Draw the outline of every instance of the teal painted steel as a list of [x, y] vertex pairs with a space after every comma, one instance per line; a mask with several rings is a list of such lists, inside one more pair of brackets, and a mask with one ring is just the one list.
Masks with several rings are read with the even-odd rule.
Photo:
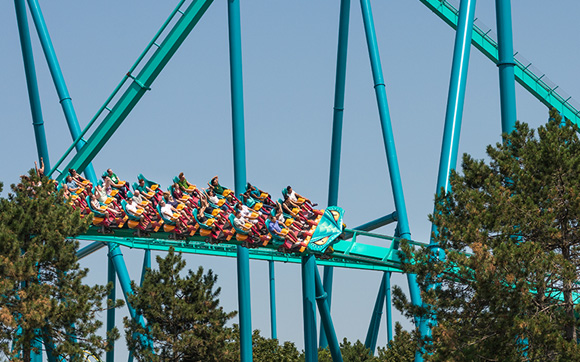
[[[112, 261], [109, 257], [108, 262], [108, 283], [111, 283], [112, 287], [107, 298], [115, 302], [116, 298], [116, 276], [114, 266]], [[106, 324], [107, 332], [111, 331], [115, 326], [115, 308], [109, 308], [107, 311]], [[108, 343], [112, 345], [113, 348], [109, 351], [106, 352], [106, 362], [114, 362], [114, 347], [115, 341], [111, 339]]]
[[117, 276], [131, 317], [143, 323], [143, 317], [137, 314], [135, 310], [131, 305], [128, 300], [128, 295], [134, 294], [133, 293], [131, 285], [131, 280], [128, 271], [124, 262], [123, 255], [118, 244], [114, 243], [108, 243], [109, 251], [109, 257], [114, 267]]
[[[334, 268], [331, 266], [325, 266], [323, 273], [323, 280], [324, 292], [326, 293], [327, 299], [328, 308], [330, 311], [331, 305]], [[319, 346], [321, 348], [326, 348], [328, 345], [327, 333], [325, 330], [326, 326], [322, 322], [320, 327]]]
[[105, 111], [110, 112], [113, 106], [109, 106], [114, 97], [115, 98], [120, 90], [128, 79], [133, 79], [132, 74], [153, 46], [157, 46], [157, 42], [159, 38], [176, 15], [181, 12], [180, 8], [186, 0], [181, 0], [155, 35], [127, 73], [111, 94], [90, 121], [82, 132], [69, 147], [48, 174], [49, 177], [57, 171], [57, 169], [68, 156], [72, 150], [83, 138], [86, 133], [90, 130], [93, 125], [102, 115]]
[[43, 350], [42, 346], [42, 342], [39, 340], [40, 336], [39, 331], [37, 333], [37, 338], [32, 341], [31, 346], [33, 348], [38, 348], [38, 352], [31, 351], [30, 356], [31, 356], [30, 361], [33, 362], [42, 362], [43, 358], [42, 357], [42, 350]]
[[[573, 123], [580, 124], [580, 110], [568, 103], [571, 98], [561, 96], [556, 89], [558, 87], [550, 87], [547, 83], [543, 81], [544, 75], [536, 75], [530, 68], [531, 64], [523, 64], [516, 59], [514, 71], [516, 81], [521, 85], [537, 99], [548, 107], [553, 106], [565, 117], [571, 120]], [[472, 42], [473, 45], [492, 61], [497, 64], [499, 62], [498, 49], [498, 44], [494, 39], [490, 38], [487, 32], [474, 25], [474, 32]], [[449, 25], [455, 29], [457, 27], [458, 15], [458, 11], [448, 2], [444, 0], [419, 0]]]
[[106, 244], [98, 241], [96, 241], [76, 252], [77, 259], [81, 259], [95, 252], [105, 246], [106, 246]]
[[449, 191], [449, 178], [451, 173], [456, 167], [460, 136], [465, 95], [472, 36], [476, 1], [474, 0], [466, 0], [461, 2], [459, 17], [455, 41], [446, 112], [444, 127], [444, 132], [441, 151], [436, 190], [436, 194], [443, 188], [445, 192]]
[[[51, 39], [39, 5], [38, 0], [28, 0], [29, 8], [36, 27], [37, 31], [53, 81], [55, 85], [64, 114], [73, 140], [81, 133], [79, 123], [72, 103], [72, 99], [69, 94]], [[93, 184], [97, 181], [94, 171], [91, 165], [87, 165], [84, 169], [85, 175]], [[81, 141], [78, 145], [77, 151], [85, 144]]]
[[[338, 194], [340, 170], [340, 163], [342, 136], [342, 129], [344, 109], [344, 102], [348, 41], [348, 36], [350, 12], [350, 0], [341, 0], [339, 22], [337, 53], [337, 60], [335, 82], [335, 92], [333, 114], [333, 121], [331, 151], [328, 199], [328, 206], [338, 206]], [[328, 308], [331, 308], [333, 273], [332, 267], [324, 267], [324, 288], [327, 295]], [[326, 334], [324, 330], [324, 324], [321, 324], [320, 331], [320, 347], [325, 348], [328, 343], [326, 339]]]
[[[125, 237], [117, 236], [87, 235], [76, 236], [76, 240], [87, 241], [99, 240], [95, 244], [115, 243], [133, 249], [141, 249], [161, 251], [168, 251], [170, 247], [180, 252], [193, 254], [236, 258], [237, 254], [237, 245], [224, 243], [217, 245], [207, 244], [201, 240], [197, 241], [190, 240], [185, 243], [171, 240], [138, 238], [130, 236]], [[383, 271], [401, 272], [401, 265], [391, 248], [378, 247], [372, 246], [368, 255], [357, 253], [352, 255], [344, 253], [352, 242], [344, 242], [339, 245], [340, 250], [335, 252], [331, 260], [318, 260], [318, 265], [353, 269]], [[250, 259], [288, 263], [301, 263], [301, 254], [290, 254], [278, 253], [275, 249], [257, 248], [249, 250]], [[425, 246], [428, 244], [415, 243], [420, 246]]]
[[514, 69], [515, 65], [513, 53], [513, 36], [511, 16], [511, 7], [510, 0], [496, 0], [496, 14], [498, 34], [498, 60], [500, 91], [501, 107], [502, 129], [502, 133], [510, 133], [515, 129], [515, 125], [517, 118], [516, 107], [515, 84], [515, 78]]
[[386, 277], [385, 293], [386, 297], [387, 331], [387, 344], [393, 340], [392, 325], [392, 309], [391, 286], [391, 272], [385, 272]]
[[140, 286], [143, 286], [144, 279], [147, 271], [151, 269], [151, 250], [149, 249], [145, 249], [142, 269], [140, 282]]
[[344, 101], [346, 77], [348, 38], [350, 11], [350, 0], [341, 0], [337, 53], [337, 60], [335, 80], [335, 90], [333, 114], [333, 121], [331, 151], [328, 199], [328, 206], [338, 206], [338, 194], [340, 170], [340, 163], [344, 106]]
[[318, 351], [316, 334], [317, 330], [316, 324], [316, 305], [315, 280], [316, 262], [314, 256], [310, 255], [302, 257], [301, 269], [302, 277], [302, 289], [303, 311], [304, 345], [304, 350], [305, 362], [313, 362], [318, 361]]
[[[383, 271], [400, 271], [400, 260], [395, 252], [394, 245], [400, 238], [361, 231], [346, 229], [344, 230], [354, 234], [352, 241], [340, 240], [333, 245], [334, 251], [332, 259], [328, 260], [318, 260], [317, 265], [326, 265], [344, 268], [350, 268]], [[131, 248], [167, 251], [171, 247], [178, 251], [195, 254], [231, 257], [235, 257], [238, 243], [206, 244], [203, 237], [196, 236], [188, 238], [185, 242], [170, 240], [170, 233], [156, 233], [155, 238], [140, 238], [132, 235], [132, 230], [128, 229], [116, 230], [114, 236], [100, 234], [96, 228], [90, 228], [86, 234], [75, 237], [76, 240], [93, 241], [90, 245], [80, 250], [77, 254], [88, 255], [87, 249], [95, 249], [97, 244], [116, 243]], [[273, 246], [264, 248], [257, 248], [249, 250], [251, 258], [257, 260], [270, 260], [287, 263], [299, 263], [301, 254], [295, 254], [278, 253]], [[361, 236], [391, 242], [388, 247], [359, 243], [356, 238]], [[412, 245], [427, 248], [428, 244], [412, 240], [406, 240]]]
[[269, 274], [269, 281], [270, 303], [270, 310], [271, 332], [271, 339], [277, 339], [277, 332], [276, 313], [276, 309], [275, 286], [275, 274], [274, 263], [271, 259], [269, 262], [268, 260]]
[[380, 326], [380, 322], [382, 317], [385, 300], [385, 295], [386, 273], [383, 273], [380, 286], [378, 291], [369, 326], [365, 340], [365, 346], [370, 350], [372, 356], [376, 348]]
[[27, 86], [34, 131], [37, 150], [39, 161], [42, 156], [46, 170], [50, 170], [50, 161], [43, 120], [42, 111], [34, 61], [33, 52], [31, 42], [25, 3], [24, 0], [14, 0], [18, 28]]
[[339, 344], [330, 313], [330, 307], [328, 303], [329, 299], [328, 295], [326, 294], [317, 269], [315, 267], [315, 280], [316, 300], [321, 319], [321, 323], [324, 327], [331, 355], [334, 362], [341, 362], [343, 361]]
[[[401, 238], [410, 239], [411, 237], [399, 168], [389, 112], [385, 86], [383, 76], [371, 7], [369, 0], [360, 0], [361, 6], [366, 38], [374, 81], [374, 85], [379, 111], [379, 116], [381, 123], [382, 132], [391, 182], [392, 189], [398, 221], [397, 227]], [[419, 288], [414, 275], [408, 274], [407, 276], [410, 294], [412, 303], [418, 306], [422, 305]], [[423, 322], [416, 325], [419, 328], [421, 335], [428, 335], [428, 328]], [[417, 355], [415, 361], [422, 361], [421, 357]], [[398, 242], [395, 240], [395, 248], [398, 248]]]
[[[245, 145], [244, 122], [243, 91], [241, 40], [240, 7], [239, 0], [228, 0], [228, 26], [230, 61], [231, 101], [232, 109], [232, 124], [235, 195], [245, 192], [246, 180]], [[252, 353], [251, 301], [250, 294], [249, 252], [247, 248], [237, 246], [238, 299], [239, 307], [240, 335], [240, 356], [242, 362], [251, 362], [253, 358]]]
[[[151, 56], [137, 76], [131, 75], [132, 82], [118, 100], [108, 114], [92, 134], [85, 145], [63, 169], [73, 168], [77, 170], [83, 170], [102, 148], [114, 133], [152, 84], [162, 70], [214, 0], [196, 0], [190, 4], [159, 46]], [[64, 178], [66, 174], [62, 173], [56, 178], [60, 183]]]
[[[366, 223], [356, 227], [352, 230], [361, 231], [371, 231], [383, 226], [393, 223], [393, 222], [397, 221], [396, 211], [392, 213], [384, 216]], [[353, 232], [345, 232], [345, 239], [347, 240], [353, 237]]]

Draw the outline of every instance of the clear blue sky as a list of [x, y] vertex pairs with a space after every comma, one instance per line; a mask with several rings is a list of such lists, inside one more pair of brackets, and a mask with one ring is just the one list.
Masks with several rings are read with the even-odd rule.
[[[327, 196], [339, 1], [292, 1], [255, 0], [242, 2], [242, 32], [248, 181], [276, 195], [287, 184], [324, 206]], [[161, 75], [93, 163], [98, 174], [111, 167], [119, 176], [133, 183], [140, 172], [166, 187], [172, 177], [183, 171], [191, 182], [202, 186], [216, 173], [224, 185], [233, 186], [233, 179], [226, 1], [216, 0]], [[426, 218], [432, 209], [455, 32], [417, 0], [372, 2], [390, 110], [413, 240], [428, 240], [430, 226]], [[81, 126], [86, 125], [144, 48], [178, 1], [89, 1], [57, 0], [40, 2]], [[394, 211], [359, 4], [354, 0], [352, 5], [339, 203], [346, 211], [345, 222], [352, 227]], [[580, 100], [580, 51], [578, 45], [580, 4], [577, 0], [513, 1], [514, 48], [541, 69], [563, 90]], [[33, 165], [36, 153], [13, 2], [4, 0], [0, 5], [0, 31], [2, 42], [0, 102], [1, 106], [0, 178], [7, 186]], [[482, 158], [485, 145], [499, 141], [500, 129], [497, 67], [472, 47], [460, 150]], [[336, 269], [332, 307], [334, 322], [339, 338], [364, 339], [380, 279], [380, 273]], [[276, 264], [278, 337], [303, 345], [300, 269], [297, 265]], [[72, 142], [36, 36], [32, 37], [51, 161], [55, 163]], [[194, 270], [199, 264], [218, 273], [223, 307], [237, 310], [235, 260], [187, 255], [188, 266]], [[252, 326], [269, 335], [267, 263], [251, 262]], [[536, 127], [546, 121], [547, 109], [517, 85], [518, 118]], [[106, 253], [104, 249], [83, 260], [82, 265], [91, 269], [88, 283], [106, 283]], [[495, 30], [494, 1], [480, 1], [475, 16]], [[132, 278], [139, 280], [142, 251], [123, 250]], [[124, 340], [119, 340], [117, 357], [126, 356]], [[384, 234], [393, 235], [393, 226], [380, 229]], [[396, 281], [406, 289], [406, 278], [397, 276]], [[384, 345], [386, 339], [383, 327], [378, 344]]]

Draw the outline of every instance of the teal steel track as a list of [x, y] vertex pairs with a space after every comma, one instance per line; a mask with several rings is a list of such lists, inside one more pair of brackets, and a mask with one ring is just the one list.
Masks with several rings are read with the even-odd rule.
[[[85, 146], [81, 148], [63, 169], [67, 171], [70, 167], [81, 172], [89, 164], [115, 132], [150, 87], [159, 74], [204, 14], [214, 0], [195, 0], [184, 10], [180, 9], [184, 2], [182, 0], [156, 36], [99, 111], [63, 156], [53, 168], [47, 176], [51, 176], [57, 169], [73, 148], [81, 139], [87, 131], [104, 112], [108, 113], [86, 142]], [[108, 105], [128, 79], [132, 80], [124, 92], [113, 105]], [[165, 28], [176, 17], [176, 22], [162, 42], [157, 40]], [[153, 52], [137, 75], [131, 74], [145, 59], [145, 55], [154, 48]], [[55, 178], [61, 183], [67, 173], [62, 173]]]
[[[401, 264], [396, 251], [393, 247], [393, 241], [398, 241], [398, 238], [354, 230], [344, 229], [349, 233], [353, 233], [353, 238], [349, 240], [342, 240], [333, 245], [334, 251], [330, 260], [317, 259], [317, 265], [354, 269], [401, 272]], [[172, 246], [177, 251], [184, 253], [235, 258], [237, 254], [237, 243], [210, 244], [205, 242], [203, 237], [195, 236], [184, 241], [169, 239], [169, 233], [156, 233], [154, 237], [136, 237], [132, 235], [132, 230], [116, 230], [114, 235], [102, 235], [92, 228], [86, 233], [75, 238], [81, 241], [94, 241], [106, 243], [115, 243], [131, 249], [166, 251]], [[249, 249], [249, 259], [300, 264], [303, 254], [293, 254], [281, 253], [274, 249], [266, 248]], [[361, 237], [382, 241], [387, 246], [378, 246], [360, 242]], [[418, 246], [428, 246], [426, 244], [411, 240], [411, 244]]]
[[[565, 117], [569, 119], [574, 123], [580, 125], [580, 110], [569, 103], [571, 97], [564, 98], [557, 91], [557, 86], [551, 87], [543, 80], [544, 75], [537, 75], [530, 69], [531, 63], [527, 64], [522, 64], [516, 57], [514, 70], [516, 81], [521, 85], [546, 106], [555, 108]], [[490, 31], [485, 31], [474, 24], [473, 31], [472, 44], [487, 57], [496, 64], [499, 62], [498, 45], [496, 40], [490, 37]], [[421, 2], [455, 30], [457, 29], [458, 19], [458, 10], [446, 0], [418, 0]]]

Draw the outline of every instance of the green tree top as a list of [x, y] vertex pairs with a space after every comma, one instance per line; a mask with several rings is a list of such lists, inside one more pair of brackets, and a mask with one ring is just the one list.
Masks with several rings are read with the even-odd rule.
[[[210, 269], [205, 275], [203, 268], [199, 267], [197, 272], [189, 271], [185, 278], [180, 275], [186, 264], [180, 253], [175, 254], [172, 248], [165, 258], [157, 257], [160, 270], [150, 270], [146, 274], [141, 288], [133, 284], [134, 295], [130, 296], [129, 301], [138, 313], [142, 314], [147, 324], [145, 329], [134, 320], [125, 317], [126, 337], [128, 346], [140, 361], [229, 361], [225, 347], [231, 332], [226, 326], [227, 321], [235, 316], [236, 312], [225, 312], [219, 304], [219, 296], [221, 289], [215, 287], [217, 278]], [[146, 338], [134, 338], [139, 334]], [[147, 341], [153, 343], [148, 345]]]
[[[38, 343], [45, 343], [47, 349], [52, 349], [53, 355], [69, 356], [81, 354], [85, 350], [99, 356], [106, 347], [106, 341], [95, 333], [102, 323], [95, 319], [97, 313], [105, 309], [100, 303], [107, 294], [107, 288], [100, 286], [89, 287], [81, 282], [89, 270], [80, 268], [76, 255], [78, 242], [70, 238], [85, 231], [90, 223], [90, 217], [84, 218], [63, 200], [62, 192], [56, 192], [54, 183], [46, 177], [39, 178], [32, 170], [28, 176], [21, 176], [21, 183], [11, 186], [12, 191], [7, 198], [0, 198], [0, 326], [0, 355], [15, 361], [23, 350], [23, 361], [29, 361], [31, 350], [38, 351]], [[115, 338], [114, 331], [109, 337]]]
[[447, 361], [489, 360], [494, 361], [561, 361], [580, 360], [580, 350], [577, 345], [578, 322], [574, 300], [578, 289], [580, 234], [580, 144], [577, 127], [569, 122], [563, 124], [557, 114], [552, 113], [552, 121], [538, 129], [538, 136], [525, 123], [517, 123], [515, 131], [504, 137], [503, 142], [487, 148], [489, 163], [464, 155], [462, 164], [463, 175], [453, 171], [450, 179], [452, 192], [436, 196], [436, 212], [430, 217], [439, 231], [434, 237], [445, 252], [445, 258], [437, 258], [428, 250], [412, 251], [408, 245], [404, 248], [404, 258], [415, 261], [406, 265], [406, 271], [417, 273], [424, 302], [432, 308], [413, 308], [398, 289], [395, 293], [398, 305], [409, 314], [418, 313], [437, 320], [432, 337], [426, 341], [426, 360]]

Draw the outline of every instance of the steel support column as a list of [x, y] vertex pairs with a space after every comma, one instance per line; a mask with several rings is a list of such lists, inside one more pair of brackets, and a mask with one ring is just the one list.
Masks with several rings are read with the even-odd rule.
[[496, 14], [498, 37], [498, 61], [497, 65], [499, 69], [500, 96], [501, 104], [502, 132], [509, 133], [514, 130], [517, 118], [516, 111], [515, 81], [514, 69], [515, 65], [513, 54], [513, 36], [511, 14], [511, 5], [510, 0], [496, 0]]
[[270, 309], [271, 331], [271, 339], [277, 339], [277, 332], [276, 313], [276, 309], [275, 286], [275, 277], [274, 262], [271, 260], [268, 261], [269, 271], [269, 281], [270, 303]]
[[[39, 5], [38, 0], [28, 0], [28, 3], [42, 47], [59, 97], [59, 100], [63, 109], [73, 141], [76, 139], [81, 132], [78, 120], [72, 104], [72, 100], [68, 92], [64, 78], [55, 53], [54, 48]], [[84, 170], [85, 176], [94, 184], [98, 181], [91, 163]], [[81, 149], [85, 142], [83, 140], [77, 144], [77, 150]]]
[[[398, 229], [400, 232], [400, 237], [410, 239], [411, 237], [399, 168], [389, 112], [385, 86], [383, 76], [378, 47], [370, 3], [370, 0], [361, 0], [361, 6], [366, 38], [369, 54], [373, 76], [375, 92], [377, 100], [384, 144], [385, 148], [392, 189], [398, 220]], [[415, 305], [422, 305], [419, 288], [414, 274], [407, 274], [411, 301]], [[419, 328], [422, 335], [428, 335], [428, 330], [426, 324], [416, 319], [416, 324]], [[417, 355], [416, 361], [422, 361], [421, 357]], [[398, 247], [398, 242], [395, 242], [395, 247]]]
[[301, 267], [302, 275], [303, 312], [303, 317], [305, 357], [305, 362], [313, 362], [318, 361], [317, 340], [316, 335], [317, 327], [316, 329], [315, 282], [316, 263], [314, 255], [306, 255], [302, 257]]
[[392, 341], [393, 337], [392, 332], [392, 309], [391, 286], [391, 272], [385, 272], [386, 278], [385, 292], [386, 298], [387, 331], [387, 343]]
[[384, 272], [379, 289], [377, 295], [367, 334], [365, 341], [365, 346], [370, 349], [372, 355], [376, 348], [376, 347], [380, 326], [380, 322], [382, 317], [384, 304], [385, 304], [385, 292], [386, 276], [386, 272]]
[[[436, 189], [436, 194], [439, 194], [442, 189], [444, 193], [450, 191], [449, 179], [452, 170], [456, 168], [461, 127], [469, 62], [473, 28], [476, 0], [463, 0], [460, 4], [458, 22], [455, 41], [446, 112], [444, 129]], [[441, 259], [445, 257], [443, 252], [431, 238], [430, 245], [436, 256]], [[432, 224], [432, 235], [437, 232], [436, 226]], [[430, 326], [436, 323], [435, 319], [428, 322]]]
[[317, 269], [315, 267], [315, 278], [316, 300], [321, 318], [321, 324], [325, 326], [324, 329], [328, 342], [333, 362], [341, 362], [343, 361], [339, 344], [330, 313], [330, 307], [328, 304], [328, 295], [326, 294]]
[[[344, 105], [348, 40], [348, 36], [350, 12], [350, 0], [341, 0], [340, 10], [337, 53], [337, 60], [335, 82], [335, 93], [333, 113], [333, 120], [331, 152], [329, 182], [328, 201], [328, 206], [338, 206], [338, 196], [342, 132]], [[324, 287], [327, 298], [328, 307], [330, 310], [332, 295], [333, 267], [324, 266]], [[320, 347], [325, 348], [328, 343], [326, 339], [325, 327], [321, 323], [320, 332]]]
[[[441, 187], [447, 193], [449, 190], [449, 179], [451, 171], [456, 167], [461, 128], [469, 61], [476, 0], [464, 0], [460, 2], [459, 17], [455, 41], [446, 112], [444, 130], [436, 189], [436, 193], [440, 193]], [[434, 226], [432, 226], [432, 232], [436, 231]]]
[[[116, 279], [115, 268], [112, 260], [109, 257], [108, 262], [108, 283], [113, 284], [108, 296], [108, 299], [114, 302], [116, 299]], [[109, 308], [107, 311], [106, 327], [108, 333], [115, 327], [115, 308]], [[112, 349], [106, 352], [106, 362], [114, 362], [114, 348], [115, 340], [109, 340], [108, 343], [112, 345]]]
[[[246, 179], [245, 148], [243, 90], [241, 39], [240, 6], [239, 0], [228, 0], [228, 20], [230, 67], [232, 121], [234, 168], [235, 195], [245, 191]], [[253, 358], [252, 353], [251, 301], [250, 294], [249, 255], [248, 249], [238, 245], [237, 253], [238, 293], [240, 331], [240, 354], [242, 362], [251, 362]]]
[[51, 169], [47, 143], [45, 132], [39, 93], [33, 55], [25, 3], [24, 0], [14, 0], [18, 28], [27, 86], [31, 112], [38, 156], [43, 158], [46, 172]]

